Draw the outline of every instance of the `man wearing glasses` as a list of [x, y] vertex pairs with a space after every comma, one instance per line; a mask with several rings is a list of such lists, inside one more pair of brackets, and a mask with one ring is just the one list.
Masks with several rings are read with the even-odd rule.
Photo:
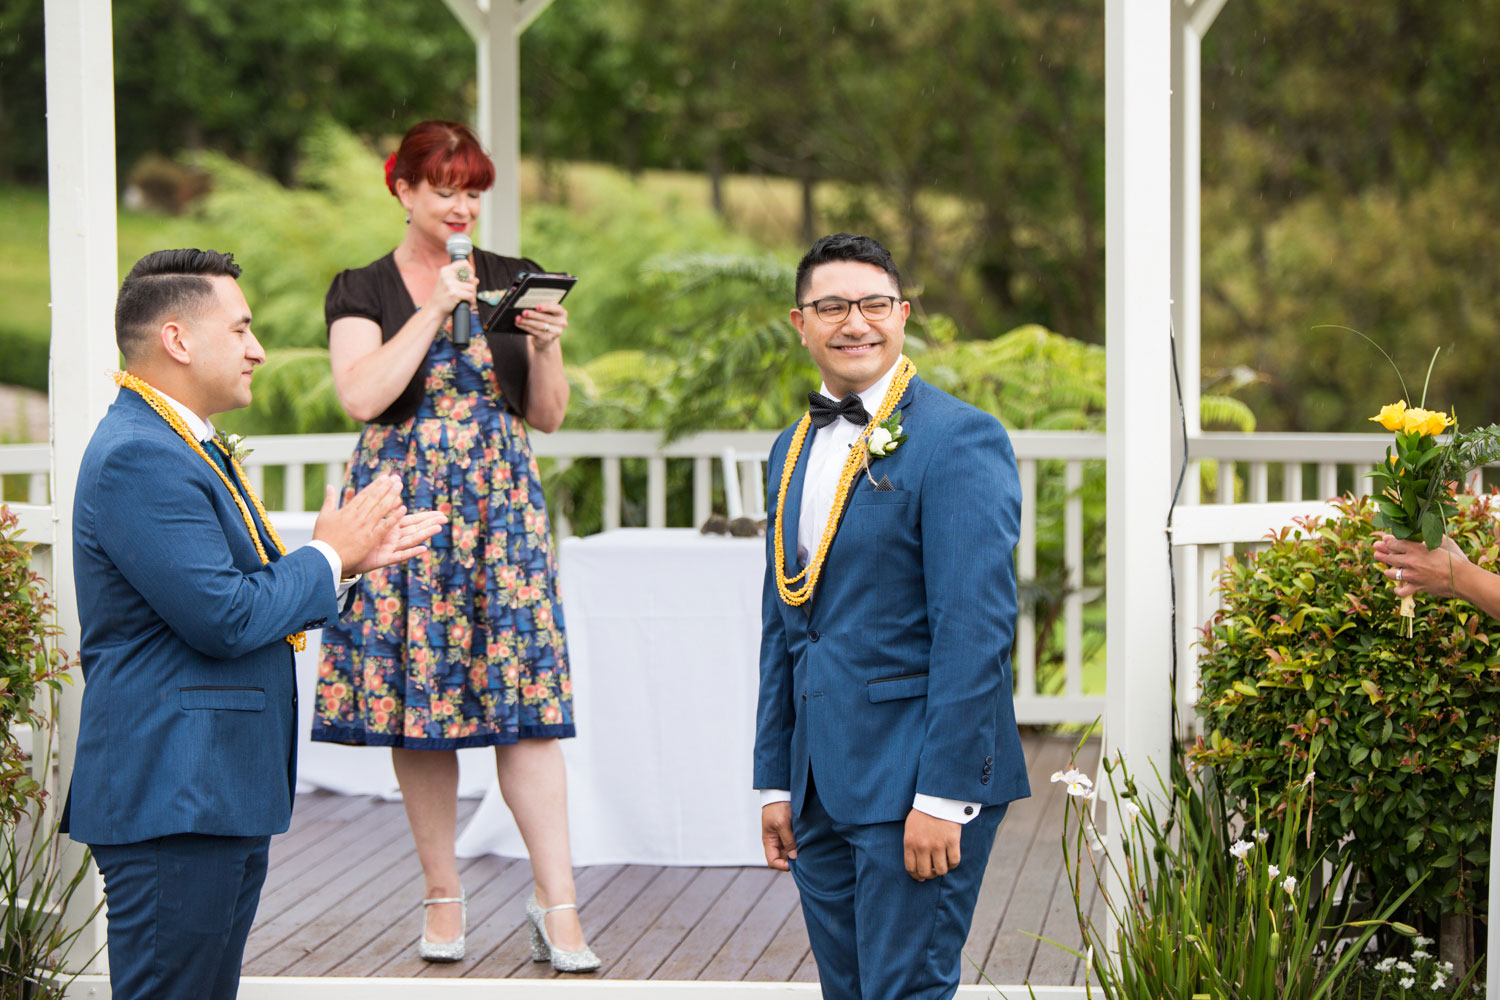
[[902, 349], [909, 310], [891, 254], [870, 237], [838, 234], [818, 239], [798, 266], [792, 323], [823, 377], [821, 392], [809, 394], [810, 411], [779, 437], [770, 454], [766, 569], [754, 783], [762, 792], [762, 833], [768, 865], [794, 874], [825, 997], [903, 1000], [952, 997], [960, 980], [960, 960], [990, 849], [1009, 802], [1030, 794], [1013, 711], [1010, 659], [1017, 605], [1012, 551], [1018, 539], [1020, 496], [1014, 456], [1005, 431], [996, 419], [921, 381]]

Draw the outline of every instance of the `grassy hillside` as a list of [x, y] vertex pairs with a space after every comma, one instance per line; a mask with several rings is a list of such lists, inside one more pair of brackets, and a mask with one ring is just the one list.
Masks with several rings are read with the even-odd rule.
[[[0, 313], [0, 382], [45, 391], [50, 327], [50, 264], [48, 254], [48, 210], [45, 190], [0, 186], [0, 281], [0, 299], [6, 306]], [[118, 217], [117, 236], [121, 278], [131, 264], [149, 251], [168, 246], [213, 246], [230, 242], [205, 224], [188, 217], [176, 218], [149, 213], [121, 210]]]
[[[47, 341], [50, 335], [46, 194], [44, 190], [0, 186], [0, 295], [7, 306], [0, 314], [0, 383], [46, 390]], [[713, 210], [710, 183], [703, 174], [650, 170], [631, 177], [611, 165], [584, 163], [555, 165], [544, 171], [528, 160], [522, 164], [523, 220], [534, 234], [532, 205], [555, 218], [557, 208], [584, 218], [608, 212], [624, 190], [649, 203], [658, 219], [678, 220], [682, 240], [706, 240], [705, 252], [731, 249], [703, 223]], [[729, 176], [723, 180], [724, 228], [736, 235], [734, 250], [752, 246], [793, 256], [801, 251], [801, 192], [796, 182], [768, 176]], [[145, 252], [169, 246], [196, 246], [243, 252], [246, 236], [223, 222], [217, 225], [191, 213], [180, 217], [121, 209], [117, 232], [120, 275]], [[846, 225], [851, 211], [857, 216], [871, 214], [862, 192], [827, 183], [816, 190], [814, 228]], [[933, 198], [931, 210], [954, 237], [964, 225], [963, 207], [950, 199]], [[579, 343], [590, 356], [608, 345]], [[550, 265], [577, 268], [580, 264], [564, 261]], [[589, 261], [598, 277], [600, 261]], [[881, 212], [874, 211], [876, 232]], [[683, 248], [660, 245], [662, 251]]]

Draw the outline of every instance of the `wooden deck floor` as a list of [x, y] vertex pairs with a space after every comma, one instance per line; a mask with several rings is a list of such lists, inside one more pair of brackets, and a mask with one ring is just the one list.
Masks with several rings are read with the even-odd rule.
[[[273, 840], [269, 875], [245, 956], [244, 975], [529, 978], [554, 976], [549, 964], [533, 964], [523, 923], [524, 902], [531, 888], [529, 863], [490, 856], [459, 862], [469, 899], [469, 958], [453, 965], [429, 965], [416, 957], [422, 883], [401, 804], [316, 793], [299, 797], [290, 832]], [[579, 868], [576, 878], [582, 921], [604, 966], [594, 977], [643, 980], [817, 981], [792, 876], [762, 868], [672, 868], [613, 865]], [[1083, 973], [1073, 956], [1037, 937], [1076, 946], [1080, 935], [1062, 862], [1063, 790], [1048, 777], [1066, 766], [1076, 739], [1033, 732], [1022, 734], [1034, 796], [1011, 806], [992, 853], [965, 953], [997, 984], [1076, 985]], [[1080, 766], [1092, 773], [1099, 751], [1094, 740], [1080, 753]], [[980, 982], [979, 970], [968, 964], [963, 982]], [[461, 822], [477, 804], [460, 802]]]

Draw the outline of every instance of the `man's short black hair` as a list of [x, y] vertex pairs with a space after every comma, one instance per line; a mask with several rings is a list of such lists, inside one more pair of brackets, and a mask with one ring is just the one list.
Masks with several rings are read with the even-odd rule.
[[904, 298], [899, 272], [889, 251], [877, 241], [867, 236], [844, 233], [825, 235], [816, 241], [800, 261], [796, 273], [795, 292], [797, 304], [802, 303], [809, 287], [812, 270], [823, 264], [838, 261], [851, 261], [869, 264], [879, 268], [890, 275], [895, 284], [898, 296]]
[[191, 313], [203, 307], [214, 295], [211, 277], [226, 276], [238, 279], [242, 272], [231, 254], [199, 249], [159, 250], [143, 257], [132, 267], [119, 291], [115, 316], [117, 346], [128, 362], [135, 356], [171, 314]]

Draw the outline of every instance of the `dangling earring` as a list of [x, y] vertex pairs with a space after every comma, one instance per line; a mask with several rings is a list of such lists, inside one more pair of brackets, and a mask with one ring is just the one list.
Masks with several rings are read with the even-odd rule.
[[411, 221], [411, 215], [408, 210], [405, 217], [405, 224], [409, 225]]

